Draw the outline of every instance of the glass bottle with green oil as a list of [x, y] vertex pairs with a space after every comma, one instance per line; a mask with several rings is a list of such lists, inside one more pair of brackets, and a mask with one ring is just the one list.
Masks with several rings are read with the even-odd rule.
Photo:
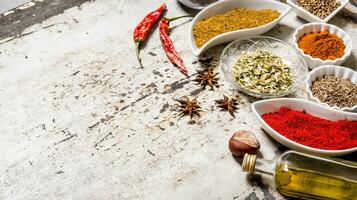
[[288, 151], [281, 156], [277, 162], [262, 159], [257, 157], [256, 155], [246, 154], [243, 159], [243, 171], [253, 173], [254, 171], [264, 173], [272, 174], [275, 178], [275, 183], [277, 188], [281, 194], [292, 197], [303, 199], [327, 199], [350, 200], [357, 200], [357, 163], [355, 162], [341, 160], [333, 158], [328, 158], [315, 156], [293, 151]]

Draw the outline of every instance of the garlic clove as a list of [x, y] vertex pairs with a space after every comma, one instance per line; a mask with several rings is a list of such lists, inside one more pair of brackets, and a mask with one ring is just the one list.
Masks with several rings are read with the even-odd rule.
[[229, 141], [229, 149], [234, 156], [241, 157], [246, 153], [252, 154], [256, 154], [258, 151], [260, 147], [260, 143], [252, 132], [245, 130], [240, 130], [236, 132], [235, 132]]

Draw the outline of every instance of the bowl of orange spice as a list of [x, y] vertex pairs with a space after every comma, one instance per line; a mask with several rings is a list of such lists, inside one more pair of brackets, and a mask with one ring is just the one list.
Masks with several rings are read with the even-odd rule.
[[295, 46], [299, 51], [302, 55], [308, 65], [309, 68], [312, 69], [322, 65], [340, 65], [347, 60], [351, 53], [352, 49], [352, 41], [349, 35], [344, 31], [336, 26], [330, 24], [324, 23], [315, 22], [306, 24], [300, 27], [295, 31], [293, 40]]

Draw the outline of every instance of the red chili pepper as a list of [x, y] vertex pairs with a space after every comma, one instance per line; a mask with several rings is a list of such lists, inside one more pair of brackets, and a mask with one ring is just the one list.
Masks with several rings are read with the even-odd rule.
[[169, 19], [165, 18], [161, 19], [161, 20], [159, 24], [159, 29], [161, 42], [167, 56], [171, 63], [181, 71], [184, 75], [188, 76], [188, 72], [186, 67], [183, 61], [180, 56], [176, 51], [174, 45], [172, 41], [169, 37], [170, 30], [169, 28], [169, 24], [170, 22], [180, 18], [187, 17], [191, 17], [189, 16], [180, 16], [182, 17], [178, 17]]
[[146, 15], [142, 21], [138, 24], [134, 31], [133, 36], [135, 44], [137, 58], [141, 66], [142, 66], [141, 60], [139, 56], [139, 54], [140, 48], [142, 44], [146, 39], [156, 21], [157, 21], [166, 8], [166, 4], [164, 2], [159, 8], [154, 11], [153, 11]]

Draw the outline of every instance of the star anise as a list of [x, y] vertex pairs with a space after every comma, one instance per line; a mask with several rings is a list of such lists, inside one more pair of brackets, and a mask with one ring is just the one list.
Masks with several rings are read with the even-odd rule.
[[215, 73], [213, 68], [212, 67], [208, 67], [207, 69], [202, 71], [198, 71], [198, 75], [195, 77], [197, 78], [193, 81], [197, 81], [198, 85], [199, 83], [204, 90], [207, 85], [211, 87], [212, 90], [214, 86], [215, 87], [218, 87], [218, 83], [217, 73]]
[[187, 96], [185, 96], [180, 99], [176, 100], [181, 104], [179, 105], [180, 111], [180, 115], [189, 115], [191, 118], [192, 120], [193, 115], [196, 115], [200, 117], [200, 114], [201, 108], [198, 103], [195, 97], [191, 101]]
[[221, 108], [221, 110], [225, 110], [229, 112], [232, 117], [236, 117], [235, 116], [234, 114], [237, 108], [238, 103], [237, 99], [234, 98], [230, 99], [227, 96], [223, 95], [223, 99], [217, 100], [216, 101], [217, 107]]

